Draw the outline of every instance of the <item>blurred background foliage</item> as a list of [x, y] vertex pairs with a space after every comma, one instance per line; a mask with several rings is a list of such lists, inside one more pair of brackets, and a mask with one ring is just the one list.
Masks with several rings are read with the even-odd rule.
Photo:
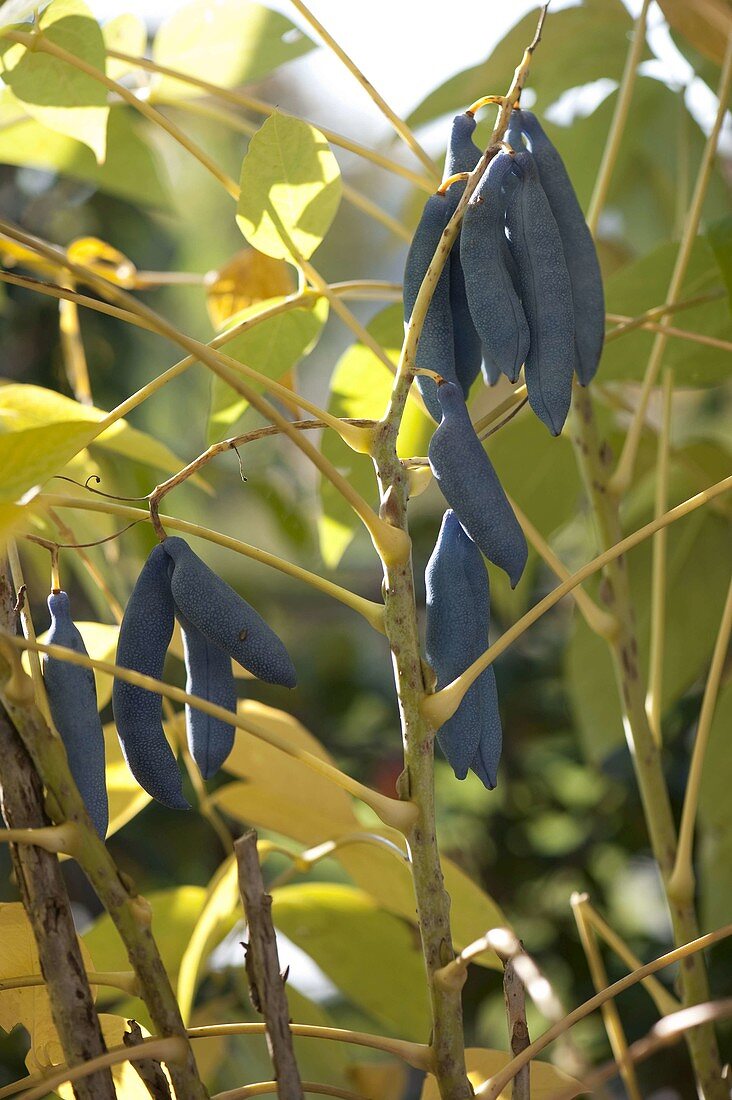
[[[454, 862], [454, 912], [464, 901], [466, 931], [482, 932], [491, 903], [470, 893], [460, 871], [481, 884], [531, 951], [568, 1007], [593, 992], [568, 899], [583, 890], [643, 961], [670, 947], [670, 931], [623, 732], [608, 650], [565, 600], [528, 632], [496, 663], [505, 737], [498, 789], [488, 794], [473, 776], [459, 784], [438, 754], [436, 774], [441, 849]], [[144, 271], [222, 272], [243, 247], [230, 200], [187, 154], [121, 102], [110, 102], [106, 160], [49, 121], [10, 72], [0, 99], [0, 209], [25, 229], [65, 246], [84, 236], [101, 238]], [[406, 902], [390, 892], [391, 856], [362, 843], [300, 874], [278, 853], [267, 858], [266, 878], [277, 882], [274, 917], [283, 935], [293, 1018], [427, 1039], [422, 972]], [[610, 313], [629, 318], [663, 302], [705, 137], [719, 67], [712, 35], [691, 42], [652, 6], [653, 27], [598, 236]], [[241, 697], [294, 714], [346, 771], [391, 795], [402, 763], [390, 662], [384, 640], [350, 611], [290, 579], [208, 543], [195, 545], [210, 565], [252, 600], [286, 642], [300, 673], [293, 693], [242, 680]], [[414, 170], [416, 161], [373, 123], [365, 139], [316, 73], [321, 50], [285, 16], [234, 3], [177, 6], [158, 30], [120, 12], [89, 47], [151, 57], [354, 136]], [[381, 584], [370, 542], [289, 444], [269, 437], [242, 450], [243, 482], [234, 455], [224, 456], [166, 500], [166, 510], [282, 555], [377, 600]], [[619, 0], [590, 0], [551, 12], [526, 92], [560, 150], [585, 209], [597, 172], [628, 47], [632, 16]], [[696, 717], [729, 572], [729, 501], [724, 497], [670, 529], [663, 715], [666, 770], [676, 810], [680, 809]], [[151, 900], [165, 963], [175, 975], [224, 851], [204, 815], [170, 813], [134, 791], [109, 728], [115, 859]], [[81, 480], [96, 472], [105, 492], [136, 498], [222, 436], [259, 426], [259, 418], [196, 367], [142, 405], [129, 421], [169, 448], [164, 454], [134, 441], [123, 455], [95, 443], [64, 471]], [[229, 352], [346, 416], [379, 415], [390, 380], [385, 368], [325, 308], [288, 314], [288, 328], [256, 330]], [[375, 822], [287, 767], [243, 734], [230, 768], [210, 785], [214, 804], [236, 831], [250, 821], [266, 836], [298, 849]], [[595, 555], [595, 533], [568, 437], [552, 440], [525, 410], [490, 440], [489, 452], [508, 491], [571, 569]], [[716, 346], [672, 338], [665, 359], [675, 373], [669, 507], [730, 473], [729, 357]], [[347, 185], [375, 201], [404, 228], [394, 233], [344, 199], [314, 262], [329, 281], [370, 278], [397, 281], [426, 192], [339, 148], [334, 149]], [[535, 25], [533, 10], [498, 42], [481, 14], [486, 58], [469, 69], [456, 51], [447, 80], [435, 89], [414, 48], [405, 60], [420, 89], [409, 121], [440, 161], [451, 115], [485, 93], [504, 91]], [[674, 320], [688, 332], [730, 340], [731, 254], [729, 130], [717, 158], [683, 294], [708, 300]], [[703, 932], [732, 915], [732, 758], [728, 750], [732, 697], [729, 684], [721, 696], [706, 769], [698, 858]], [[235, 178], [262, 113], [223, 104], [180, 83], [109, 58], [109, 74], [139, 88]], [[54, 300], [6, 286], [0, 312], [3, 381], [28, 383], [70, 396]], [[154, 336], [88, 310], [81, 320], [95, 406], [109, 410], [176, 360], [178, 354]], [[201, 1023], [251, 1017], [236, 931], [236, 897], [214, 922], [209, 948], [224, 940], [203, 965], [192, 1020]], [[602, 425], [617, 455], [654, 335], [639, 329], [609, 344], [593, 391]], [[418, 1094], [420, 1085], [390, 1065], [387, 1076], [350, 1048], [297, 1040], [304, 1078], [344, 1083], [382, 1097]], [[467, 1041], [471, 1046], [506, 1047], [500, 976], [491, 966], [472, 968], [465, 991]], [[148, 302], [198, 339], [210, 340], [223, 316], [201, 279], [147, 291]], [[270, 1076], [263, 1041], [215, 1039], [198, 1049], [212, 1089]], [[114, 615], [108, 599], [79, 556], [65, 552], [61, 567], [79, 619], [108, 624], [89, 644], [95, 656], [114, 653]], [[142, 524], [86, 554], [122, 606], [154, 535]], [[124, 955], [99, 907], [75, 864], [65, 864], [67, 880], [96, 970], [125, 969]], [[535, 555], [516, 592], [492, 574], [495, 637], [554, 585], [553, 578]], [[654, 398], [623, 523], [630, 532], [652, 517], [659, 402]], [[668, 1098], [694, 1094], [684, 1050], [679, 1046], [639, 1068], [644, 1095]], [[443, 506], [434, 485], [411, 505], [418, 593]], [[380, 343], [396, 357], [401, 337], [401, 307], [386, 301], [349, 303]], [[650, 542], [629, 557], [642, 664], [649, 648]], [[610, 1056], [601, 1020], [594, 1016], [572, 1032], [577, 1049], [556, 1051], [566, 1069]], [[36, 627], [47, 626], [48, 556], [24, 545], [26, 579]], [[646, 1033], [657, 1015], [639, 985], [619, 1002], [629, 1041]], [[92, 541], [121, 528], [118, 517], [68, 510], [62, 516], [77, 542]], [[0, 1083], [22, 1073], [28, 1035], [21, 1028], [0, 1037]], [[370, 464], [327, 436], [323, 448], [375, 500]], [[710, 956], [712, 993], [730, 995], [732, 948], [721, 944]], [[425, 454], [430, 425], [414, 412], [403, 436], [404, 454]], [[139, 1004], [101, 990], [100, 1004], [146, 1021]], [[477, 419], [506, 396], [478, 385], [471, 410]], [[15, 899], [5, 846], [0, 846], [2, 899]], [[297, 276], [280, 274], [263, 296], [287, 293]], [[168, 676], [182, 683], [182, 661], [171, 658]], [[622, 964], [607, 954], [609, 979], [622, 975]], [[487, 117], [476, 136], [485, 143], [492, 123]], [[51, 492], [83, 492], [51, 481]], [[9, 248], [4, 263], [25, 268]]]

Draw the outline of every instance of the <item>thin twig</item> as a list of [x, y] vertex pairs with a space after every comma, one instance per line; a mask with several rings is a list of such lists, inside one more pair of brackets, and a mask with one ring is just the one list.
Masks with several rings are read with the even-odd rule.
[[[632, 328], [640, 328], [645, 331], [665, 333], [668, 337], [680, 339], [726, 352], [732, 352], [732, 342], [690, 331], [646, 320]], [[627, 325], [636, 319], [622, 314], [606, 313], [607, 320], [620, 325], [619, 329], [613, 330], [607, 337], [629, 331]]]
[[708, 292], [685, 299], [650, 308], [638, 316], [618, 324], [616, 328], [606, 334], [605, 340], [606, 344], [632, 331], [642, 327], [648, 322], [653, 322], [667, 316], [726, 298], [728, 294], [727, 289], [721, 287]]
[[257, 833], [250, 829], [234, 843], [241, 897], [247, 923], [246, 968], [253, 1007], [264, 1017], [268, 1047], [277, 1082], [277, 1094], [280, 1100], [303, 1100], [303, 1090], [299, 1071], [295, 1057], [289, 1022], [289, 1008], [285, 991], [285, 982], [281, 973], [275, 933], [271, 917], [272, 897], [265, 891], [257, 847]]

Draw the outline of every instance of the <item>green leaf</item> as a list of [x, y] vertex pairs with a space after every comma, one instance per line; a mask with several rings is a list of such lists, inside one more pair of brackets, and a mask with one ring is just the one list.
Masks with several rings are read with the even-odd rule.
[[271, 256], [297, 262], [297, 255], [308, 260], [324, 238], [335, 216], [341, 198], [342, 184], [338, 164], [325, 138], [314, 126], [290, 116], [274, 112], [252, 138], [242, 165], [237, 220], [241, 232], [252, 246]]
[[[11, 432], [32, 427], [84, 420], [91, 425], [101, 421], [108, 415], [102, 410], [81, 404], [55, 391], [28, 384], [10, 384], [0, 387], [0, 431]], [[184, 464], [169, 448], [148, 434], [131, 427], [125, 420], [119, 420], [93, 441], [93, 445], [139, 462], [146, 463], [172, 473], [177, 472]]]
[[[195, 0], [176, 11], [160, 25], [153, 44], [153, 59], [157, 64], [180, 71], [225, 88], [260, 80], [279, 66], [312, 50], [315, 44], [298, 28], [282, 15], [258, 4], [234, 0]], [[207, 94], [200, 89], [168, 77], [163, 77], [154, 89], [153, 97], [158, 100], [190, 98]]]
[[272, 890], [274, 925], [315, 961], [343, 994], [379, 1022], [404, 1038], [424, 1041], [430, 1029], [423, 961], [412, 929], [403, 921], [381, 910], [364, 891], [340, 884], [306, 883]]
[[[153, 911], [152, 932], [156, 938], [165, 969], [171, 978], [176, 974], [182, 957], [206, 900], [207, 890], [203, 887], [185, 885], [172, 889], [151, 892], [145, 896]], [[94, 960], [95, 969], [102, 971], [128, 970], [129, 962], [124, 946], [110, 917], [105, 913], [97, 919], [88, 931], [83, 935], [82, 940]]]
[[707, 237], [728, 292], [729, 304], [732, 308], [732, 217], [728, 217], [715, 222], [707, 228]]
[[[619, 80], [624, 68], [632, 22], [621, 0], [586, 0], [583, 4], [565, 8], [556, 12], [550, 11], [543, 30], [541, 44], [535, 55], [527, 86], [536, 92], [540, 109], [545, 110], [568, 89], [589, 83], [603, 77]], [[485, 94], [505, 94], [511, 82], [516, 65], [535, 34], [539, 12], [537, 7], [519, 21], [499, 43], [485, 62], [457, 74], [427, 96], [408, 118], [409, 126], [418, 127], [449, 112], [461, 111]], [[602, 42], [602, 49], [587, 49], [586, 42]], [[644, 49], [644, 59], [651, 55]]]
[[[31, 115], [50, 129], [82, 142], [92, 150], [98, 163], [103, 163], [105, 158], [108, 114], [107, 91], [101, 83], [68, 63], [40, 50], [31, 51], [16, 43], [3, 55], [3, 79]], [[104, 73], [105, 51], [101, 29], [83, 0], [54, 0], [41, 16], [39, 25], [45, 39]]]
[[[694, 682], [709, 659], [719, 619], [719, 608], [728, 580], [729, 524], [718, 515], [695, 513], [668, 528], [667, 593], [663, 673], [662, 714], [666, 712]], [[581, 616], [575, 615], [573, 634], [567, 654], [567, 672], [570, 697], [585, 754], [589, 760], [600, 761], [624, 742], [620, 703], [612, 664], [606, 643], [591, 631]], [[637, 627], [640, 674], [644, 681], [647, 676], [650, 629], [651, 541], [647, 540], [628, 555], [631, 600]]]
[[[138, 15], [131, 13], [122, 13], [102, 25], [102, 34], [106, 50], [113, 50], [133, 56], [144, 56], [147, 45], [147, 28], [144, 22]], [[133, 71], [136, 67], [129, 62], [107, 57], [106, 64], [106, 73], [112, 79], [119, 81], [121, 77]]]
[[76, 419], [68, 422], [10, 432], [0, 435], [0, 500], [7, 501], [16, 500], [33, 488], [38, 487], [60, 470], [72, 457], [86, 446], [92, 433], [87, 420]]
[[[315, 347], [328, 316], [328, 300], [320, 297], [311, 307], [289, 310], [259, 324], [228, 342], [223, 349], [227, 355], [277, 381], [290, 370]], [[212, 441], [221, 438], [222, 433], [240, 418], [248, 407], [248, 401], [215, 375], [211, 378], [211, 408], [208, 437]], [[236, 323], [257, 315], [282, 299], [274, 298], [259, 302], [231, 318], [229, 324]], [[265, 387], [247, 380], [258, 393]]]
[[[668, 242], [658, 247], [650, 254], [615, 273], [606, 283], [606, 311], [626, 316], [635, 316], [665, 301], [678, 250], [676, 242]], [[664, 355], [664, 364], [674, 368], [674, 385], [700, 387], [725, 381], [729, 376], [729, 354], [723, 350], [671, 337]], [[655, 333], [639, 330], [631, 331], [606, 345], [600, 366], [599, 380], [642, 380], [655, 337]], [[732, 324], [727, 299], [721, 298], [694, 307], [672, 316], [670, 323], [675, 327], [724, 340], [732, 340]], [[697, 237], [693, 248], [679, 299], [692, 298], [715, 290], [723, 286], [723, 277], [707, 238]]]
[[[701, 904], [704, 930], [716, 928], [728, 921], [732, 905], [732, 801], [729, 796], [732, 785], [732, 757], [729, 734], [732, 729], [732, 681], [722, 687], [718, 697], [704, 763], [699, 801], [701, 884]], [[717, 619], [719, 619], [721, 600], [717, 607]]]
[[54, 131], [27, 117], [18, 101], [3, 97], [0, 113], [0, 163], [56, 171], [94, 185], [102, 191], [144, 206], [164, 207], [170, 203], [170, 190], [161, 163], [144, 136], [144, 127], [136, 120], [134, 111], [118, 107], [111, 111], [108, 125], [106, 161], [99, 166], [91, 151], [81, 143]]
[[[337, 363], [330, 383], [331, 397], [327, 408], [334, 416], [379, 419], [386, 409], [394, 377], [372, 351], [360, 343], [355, 343], [345, 352]], [[329, 481], [321, 479], [322, 514], [319, 520], [320, 549], [325, 562], [331, 569], [337, 565], [361, 523]], [[332, 432], [325, 432], [321, 450], [351, 482], [366, 499], [375, 503], [376, 485], [371, 460], [366, 456], [355, 453]], [[407, 403], [398, 441], [398, 452], [405, 457], [424, 455], [434, 426], [433, 422], [411, 398]], [[403, 315], [401, 305], [394, 304], [379, 312], [366, 327], [396, 366], [403, 337]]]

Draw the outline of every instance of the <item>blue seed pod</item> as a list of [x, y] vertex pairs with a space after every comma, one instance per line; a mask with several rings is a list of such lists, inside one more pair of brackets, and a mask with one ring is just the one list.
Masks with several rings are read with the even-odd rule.
[[[481, 342], [470, 312], [460, 256], [460, 233], [450, 252], [450, 299], [453, 327], [455, 366], [456, 376], [466, 397], [480, 370], [483, 353]], [[445, 162], [445, 178], [460, 172], [470, 172], [475, 168], [482, 152], [471, 139], [476, 126], [475, 119], [464, 112], [454, 119]], [[447, 197], [451, 205], [451, 217], [465, 189], [465, 183], [455, 183], [448, 190]]]
[[[488, 648], [490, 604], [488, 575], [479, 551], [467, 534], [453, 511], [448, 510], [444, 516], [435, 548], [426, 568], [426, 657], [436, 673], [438, 688], [442, 688], [458, 676]], [[437, 732], [438, 741], [458, 779], [464, 779], [470, 767], [474, 770], [486, 787], [495, 788], [497, 768], [501, 753], [502, 735], [495, 678], [492, 667], [488, 667], [477, 679], [465, 695], [456, 712]]]
[[[457, 381], [450, 295], [450, 258], [449, 256], [434, 291], [419, 339], [416, 352], [416, 368], [433, 370], [451, 381]], [[409, 322], [420, 287], [444, 230], [454, 210], [453, 200], [448, 195], [434, 194], [427, 200], [407, 256], [403, 281], [403, 299], [405, 323]], [[434, 380], [417, 375], [416, 382], [428, 410], [435, 420], [440, 421], [440, 412]]]
[[[176, 614], [181, 627], [187, 676], [186, 693], [198, 696], [235, 713], [237, 704], [237, 692], [230, 657], [210, 641], [178, 611]], [[188, 744], [192, 755], [204, 779], [208, 779], [218, 771], [232, 750], [236, 727], [186, 704], [185, 712]]]
[[[181, 777], [175, 757], [166, 739], [162, 724], [162, 699], [160, 695], [121, 680], [115, 679], [112, 699], [114, 718], [124, 757], [138, 782], [155, 800], [172, 809], [188, 809], [189, 805], [183, 794]], [[127, 604], [120, 630], [117, 654], [118, 665], [158, 679], [163, 676], [166, 653], [172, 637], [174, 622], [174, 609], [170, 580], [170, 559], [160, 543], [151, 552], [138, 578]]]
[[257, 612], [207, 566], [190, 548], [185, 541], [177, 537], [168, 537], [161, 545], [172, 563], [171, 588], [176, 607], [184, 618], [193, 625], [211, 642], [261, 680], [287, 687], [294, 687], [297, 679], [295, 669], [283, 643]]
[[505, 215], [507, 197], [506, 190], [511, 184], [512, 156], [501, 151], [494, 157], [469, 203], [463, 219], [460, 244], [460, 251], [470, 312], [489, 361], [496, 365], [512, 382], [516, 381], [529, 350], [529, 325], [506, 262]]
[[524, 370], [530, 406], [555, 436], [561, 432], [570, 406], [575, 354], [574, 349], [575, 327], [571, 285], [558, 228], [542, 186], [532, 154], [521, 151], [512, 160], [519, 185], [510, 196], [506, 213], [509, 245], [516, 264], [522, 300], [531, 336]]
[[506, 571], [513, 587], [518, 583], [525, 567], [528, 550], [523, 532], [509, 503], [496, 473], [472, 425], [465, 402], [457, 386], [445, 382], [437, 389], [443, 417], [430, 442], [428, 453], [431, 469], [449, 506], [453, 509], [469, 536], [488, 559]]
[[[108, 802], [105, 777], [105, 751], [103, 730], [98, 711], [95, 681], [93, 671], [46, 655], [43, 659], [43, 675], [51, 716], [65, 747], [71, 773], [98, 834], [103, 840], [108, 826]], [[63, 591], [53, 591], [48, 598], [48, 606], [51, 616], [51, 625], [47, 640], [49, 644], [60, 645], [82, 655], [89, 656], [81, 635], [72, 619], [68, 595]]]
[[521, 120], [523, 112], [515, 108], [510, 115], [509, 122], [505, 135], [505, 140], [515, 152], [522, 152], [526, 149], [522, 136], [522, 129]]
[[492, 387], [496, 385], [500, 379], [501, 375], [500, 368], [490, 358], [484, 348], [481, 368], [485, 384]]
[[576, 372], [581, 385], [588, 385], [596, 373], [603, 347], [605, 327], [605, 306], [602, 279], [595, 245], [567, 171], [560, 156], [533, 113], [521, 110], [513, 112], [512, 118], [526, 136], [539, 173], [539, 178], [558, 226], [571, 285], [575, 318]]

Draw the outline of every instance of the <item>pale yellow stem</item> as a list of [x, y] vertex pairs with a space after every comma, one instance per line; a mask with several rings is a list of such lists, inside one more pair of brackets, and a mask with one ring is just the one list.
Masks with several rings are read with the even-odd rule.
[[420, 161], [430, 176], [439, 184], [440, 173], [433, 161], [421, 146], [408, 126], [386, 102], [333, 37], [301, 0], [292, 0], [293, 5], [350, 72], [391, 124], [395, 131]]
[[68, 299], [59, 299], [59, 327], [62, 351], [67, 378], [76, 400], [85, 405], [93, 406], [93, 400], [87, 361], [81, 333], [77, 303]]
[[[105, 972], [87, 971], [87, 977], [90, 985], [119, 989], [131, 996], [139, 996], [139, 987], [136, 976], [133, 971], [115, 972]], [[36, 974], [19, 977], [13, 977], [0, 981], [0, 992], [20, 988], [28, 988], [44, 986], [45, 980], [42, 974]]]
[[[653, 332], [661, 332], [670, 338], [676, 338], [727, 352], [732, 352], [732, 342], [670, 326], [666, 326], [650, 321], [644, 321], [634, 327]], [[624, 326], [636, 319], [626, 315], [606, 313], [607, 320]], [[619, 330], [613, 330], [610, 336]], [[622, 331], [628, 331], [624, 327]]]
[[669, 896], [678, 899], [693, 898], [695, 879], [693, 864], [693, 844], [705, 755], [707, 748], [720, 686], [726, 662], [732, 626], [732, 584], [731, 580], [713, 653], [704, 693], [686, 788], [674, 868], [667, 887]]
[[[732, 85], [732, 35], [727, 46], [719, 84], [717, 91], [718, 106], [713, 126], [706, 143], [672, 276], [666, 300], [672, 303], [679, 298], [699, 227], [705, 198], [714, 163], [719, 135], [728, 105], [729, 96]], [[656, 335], [638, 399], [635, 414], [628, 431], [617, 467], [608, 484], [609, 490], [619, 497], [625, 494], [630, 486], [646, 417], [649, 400], [661, 366], [668, 338], [664, 331]]]
[[[648, 687], [645, 704], [649, 725], [656, 744], [660, 746], [662, 739], [662, 722], [661, 718], [664, 650], [666, 622], [667, 542], [668, 528], [662, 528], [653, 536], [652, 551], [651, 621]], [[668, 368], [664, 375], [662, 418], [658, 437], [656, 470], [655, 517], [659, 517], [667, 510], [671, 422], [673, 391], [673, 371]]]

